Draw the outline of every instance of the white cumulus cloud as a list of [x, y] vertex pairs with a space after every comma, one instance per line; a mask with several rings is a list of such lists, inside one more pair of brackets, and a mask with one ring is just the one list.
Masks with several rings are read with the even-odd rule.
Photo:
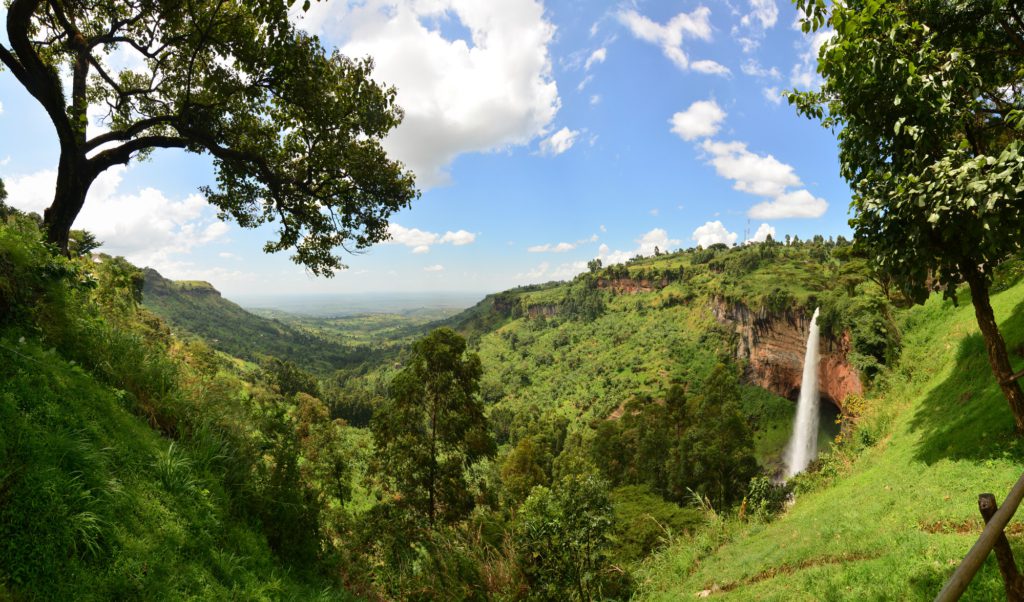
[[461, 229], [454, 232], [450, 231], [446, 232], [441, 238], [440, 243], [450, 243], [456, 246], [461, 246], [473, 243], [476, 238], [476, 234]]
[[821, 217], [827, 210], [828, 204], [824, 199], [816, 197], [806, 189], [800, 189], [777, 196], [771, 200], [760, 203], [754, 206], [749, 210], [748, 215], [753, 218], [757, 219], [800, 218], [814, 218]]
[[435, 272], [440, 272], [444, 270], [444, 266], [439, 264], [428, 266], [423, 268], [423, 271], [428, 272], [437, 273]]
[[739, 142], [723, 142], [707, 140], [701, 146], [710, 156], [710, 162], [720, 176], [733, 180], [735, 189], [740, 191], [762, 196], [774, 196], [781, 195], [787, 187], [801, 185], [801, 180], [795, 173], [793, 167], [777, 160], [771, 155], [759, 155], [749, 151], [745, 143]]
[[635, 240], [637, 247], [631, 251], [619, 250], [612, 251], [607, 244], [600, 244], [597, 257], [606, 265], [611, 265], [624, 262], [638, 255], [647, 256], [653, 255], [656, 249], [662, 252], [666, 252], [673, 248], [678, 248], [682, 241], [670, 238], [666, 230], [659, 228], [654, 228]]
[[775, 66], [768, 68], [762, 66], [756, 59], [750, 58], [741, 65], [741, 71], [746, 75], [754, 77], [777, 79], [781, 78], [781, 74]]
[[623, 10], [618, 13], [618, 19], [636, 38], [659, 46], [665, 55], [682, 71], [691, 68], [688, 57], [682, 47], [683, 40], [687, 37], [711, 41], [710, 9], [704, 6], [700, 6], [689, 13], [679, 13], [664, 25], [657, 23], [633, 10]]
[[695, 229], [691, 237], [700, 247], [708, 247], [714, 244], [722, 243], [731, 246], [737, 241], [738, 234], [734, 232], [729, 232], [721, 221], [710, 221]]
[[781, 105], [784, 100], [780, 91], [777, 87], [766, 87], [762, 89], [762, 93], [766, 100], [773, 104], [777, 105]]
[[442, 235], [437, 233], [421, 230], [417, 228], [407, 228], [396, 223], [390, 223], [388, 229], [390, 239], [383, 244], [399, 244], [411, 248], [414, 254], [423, 254], [429, 252], [431, 247], [436, 244], [451, 244], [458, 246], [469, 244], [475, 241], [476, 235], [465, 230], [449, 231]]
[[741, 24], [745, 26], [760, 25], [761, 28], [767, 29], [772, 27], [776, 24], [779, 12], [776, 4], [774, 0], [751, 0], [749, 2], [751, 11], [741, 19]]
[[[430, 187], [449, 182], [448, 167], [458, 154], [499, 150], [516, 145], [524, 145], [545, 132], [561, 106], [548, 49], [556, 27], [546, 20], [540, 0], [509, 0], [481, 2], [477, 0], [367, 0], [346, 6], [327, 2], [314, 3], [308, 12], [296, 18], [300, 25], [340, 45], [342, 54], [355, 57], [372, 56], [375, 62], [374, 79], [397, 87], [397, 101], [406, 114], [402, 124], [384, 141], [388, 152], [414, 170], [419, 186]], [[458, 22], [470, 32], [470, 39], [442, 35], [440, 21]]]
[[527, 251], [533, 253], [553, 252], [558, 253], [566, 252], [577, 248], [575, 243], [561, 242], [560, 243], [554, 244], [547, 243], [547, 244], [536, 245], [528, 247]]
[[572, 148], [580, 132], [576, 130], [571, 130], [567, 127], [564, 127], [542, 141], [541, 140], [540, 147], [542, 154], [555, 156], [563, 153]]
[[772, 226], [766, 223], [762, 223], [753, 235], [745, 242], [764, 242], [768, 236], [776, 237], [776, 229]]
[[671, 130], [685, 140], [690, 141], [700, 137], [709, 137], [714, 135], [719, 131], [720, 125], [727, 115], [714, 100], [706, 100], [693, 102], [685, 111], [675, 113], [670, 121], [672, 125]]
[[753, 206], [748, 212], [749, 216], [756, 219], [802, 218], [816, 218], [824, 214], [829, 204], [825, 200], [814, 196], [805, 189], [792, 190], [803, 185], [792, 166], [777, 160], [771, 155], [759, 155], [748, 150], [745, 143], [735, 141], [723, 142], [708, 139], [701, 146], [710, 157], [710, 161], [719, 175], [734, 181], [734, 189], [770, 199]]
[[721, 64], [711, 60], [699, 60], [691, 63], [691, 68], [696, 72], [712, 75], [729, 76], [731, 72], [728, 68]]
[[[85, 203], [74, 224], [74, 228], [91, 231], [103, 244], [100, 250], [113, 255], [122, 255], [137, 265], [150, 266], [160, 270], [176, 264], [194, 248], [219, 240], [230, 230], [230, 226], [216, 218], [216, 213], [201, 195], [193, 194], [181, 199], [169, 199], [162, 191], [149, 187], [128, 195], [120, 190], [126, 167], [118, 166], [104, 171], [91, 186]], [[14, 176], [5, 180], [11, 205], [20, 209], [40, 213], [52, 203], [57, 173], [51, 169], [34, 173]]]

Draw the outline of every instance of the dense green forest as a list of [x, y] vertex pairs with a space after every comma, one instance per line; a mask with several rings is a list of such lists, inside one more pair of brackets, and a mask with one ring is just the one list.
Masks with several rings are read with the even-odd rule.
[[[809, 507], [844, 494], [848, 475], [894, 471], [901, 431], [943, 411], [919, 409], [910, 400], [942, 371], [943, 333], [970, 334], [962, 314], [937, 299], [921, 310], [886, 289], [847, 242], [821, 239], [684, 250], [591, 269], [572, 281], [508, 290], [442, 322], [398, 325], [383, 360], [354, 369], [342, 360], [330, 371], [250, 342], [253, 362], [219, 350], [214, 322], [220, 318], [312, 337], [302, 326], [259, 319], [221, 298], [208, 284], [160, 282], [120, 258], [66, 259], [51, 254], [31, 217], [8, 211], [2, 235], [4, 440], [3, 586], [10, 595], [33, 598], [186, 597], [382, 597], [392, 599], [623, 599], [756, 582], [755, 592], [771, 592], [771, 579], [756, 577], [764, 557], [723, 571], [732, 581], [698, 570], [722, 545], [755, 546], [780, 529], [820, 530], [821, 521], [799, 523]], [[761, 316], [803, 315], [820, 306], [824, 337], [849, 336], [849, 354], [870, 394], [845, 400], [841, 432], [810, 472], [782, 485], [774, 479], [793, 413], [793, 402], [747, 383], [735, 329], [712, 313], [721, 303], [741, 304]], [[976, 432], [996, 446], [991, 467], [964, 483], [1002, 482], [1019, 449], [1000, 423], [1003, 405], [978, 402], [941, 432]], [[434, 377], [450, 412], [432, 444], [423, 431], [417, 391]], [[933, 498], [906, 508], [910, 530], [953, 523]], [[1020, 260], [1005, 262], [993, 286], [1012, 306], [1020, 296]], [[990, 396], [985, 370], [973, 370], [951, 404]], [[816, 547], [808, 543], [780, 566], [816, 565]], [[884, 558], [860, 550], [871, 541], [855, 537], [856, 546], [827, 558]], [[873, 506], [855, 505], [846, 521], [865, 521]], [[990, 569], [974, 587], [999, 589]], [[944, 458], [941, 440], [931, 439], [929, 457]], [[148, 307], [187, 327], [174, 330]], [[777, 519], [793, 491], [800, 502]], [[1006, 335], [1012, 348], [1019, 337], [1011, 323]], [[341, 357], [360, 352], [337, 344]]]
[[[764, 476], [755, 454], [759, 437], [789, 420], [792, 404], [741, 382], [729, 331], [710, 317], [707, 302], [743, 272], [792, 268], [849, 269], [848, 247], [825, 241], [686, 251], [585, 274], [573, 282], [500, 294], [448, 321], [471, 341], [468, 354], [458, 350], [464, 337], [446, 326], [447, 340], [425, 339], [372, 369], [353, 372], [341, 361], [334, 373], [317, 375], [297, 356], [273, 357], [292, 340], [284, 336], [264, 349], [250, 342], [257, 364], [215, 349], [230, 342], [209, 335], [222, 317], [239, 333], [244, 323], [309, 336], [295, 327], [256, 318], [224, 300], [206, 284], [162, 281], [116, 257], [66, 259], [50, 254], [32, 217], [9, 212], [2, 233], [4, 393], [4, 524], [3, 586], [11, 595], [35, 597], [94, 597], [264, 596], [315, 590], [326, 596], [366, 595], [392, 598], [539, 597], [627, 598], [633, 593], [640, 560], [672, 538], [700, 532], [708, 520], [703, 506], [725, 509], [744, 501], [766, 516], [779, 507], [783, 493]], [[427, 375], [444, 375], [464, 361], [461, 394], [478, 407], [479, 423], [451, 433], [441, 456], [418, 452], [419, 417], [397, 407]], [[831, 289], [816, 281], [790, 280], [793, 290], [772, 290], [769, 297], [795, 308], [832, 299], [837, 325], [848, 319], [845, 286]], [[606, 283], [626, 276], [613, 270], [635, 271], [628, 278], [661, 278], [650, 292], [617, 294]], [[189, 329], [176, 332], [147, 308], [152, 305]], [[436, 512], [414, 501], [429, 490]], [[445, 348], [453, 365], [435, 364]], [[448, 467], [432, 478], [425, 467]], [[51, 558], [52, 564], [33, 564], [33, 557]], [[866, 276], [855, 287], [875, 288]]]
[[[389, 219], [419, 196], [411, 169], [384, 151], [384, 140], [404, 117], [395, 89], [372, 79], [373, 59], [347, 59], [295, 25], [297, 5], [268, 0], [241, 3], [193, 2], [183, 16], [174, 4], [13, 2], [6, 8], [7, 34], [0, 60], [54, 123], [60, 156], [53, 201], [43, 216], [10, 208], [0, 180], [0, 600], [671, 600], [716, 597], [746, 600], [929, 599], [943, 586], [985, 525], [977, 515], [976, 494], [1007, 491], [1024, 465], [1024, 194], [1023, 19], [1015, 3], [797, 2], [803, 32], [819, 35], [815, 89], [786, 95], [798, 112], [837, 132], [841, 176], [851, 185], [853, 240], [816, 235], [652, 251], [612, 265], [593, 258], [576, 277], [492, 293], [465, 310], [322, 317], [247, 312], [206, 282], [173, 280], [104, 252], [95, 235], [72, 227], [99, 175], [165, 148], [212, 156], [217, 186], [201, 189], [222, 218], [250, 228], [276, 222], [266, 252], [285, 251], [316, 276], [344, 269], [339, 250], [358, 251], [395, 236]], [[832, 413], [817, 434], [820, 452], [806, 469], [790, 477], [784, 459], [799, 390], [816, 392]], [[122, 42], [140, 51], [150, 75], [106, 73], [100, 52]], [[969, 599], [999, 599], [1005, 586], [991, 557], [966, 589]], [[800, 369], [808, 333], [820, 328], [819, 392], [804, 387]], [[766, 156], [792, 177], [760, 210], [807, 195], [791, 167]], [[421, 242], [467, 244], [475, 233], [415, 231]], [[683, 37], [632, 12], [647, 38]], [[108, 128], [89, 131], [89, 108], [106, 104]], [[1010, 547], [1024, 554], [1022, 530], [1007, 529]], [[703, 128], [715, 136], [725, 112], [720, 114]], [[661, 50], [676, 62], [683, 52], [670, 44]]]

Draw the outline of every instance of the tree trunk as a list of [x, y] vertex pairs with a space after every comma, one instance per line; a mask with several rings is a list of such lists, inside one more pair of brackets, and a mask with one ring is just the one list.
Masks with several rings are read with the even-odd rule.
[[89, 174], [83, 160], [79, 160], [75, 151], [65, 151], [61, 155], [58, 171], [54, 201], [44, 212], [44, 224], [49, 242], [56, 245], [64, 254], [68, 253], [69, 232], [84, 203], [86, 195], [93, 179]]
[[983, 273], [979, 270], [968, 270], [966, 277], [971, 293], [977, 321], [984, 339], [988, 354], [991, 368], [1009, 405], [1014, 418], [1016, 435], [1024, 435], [1024, 395], [1018, 382], [1012, 379], [1013, 373], [1005, 342], [999, 330], [990, 301], [988, 284]]

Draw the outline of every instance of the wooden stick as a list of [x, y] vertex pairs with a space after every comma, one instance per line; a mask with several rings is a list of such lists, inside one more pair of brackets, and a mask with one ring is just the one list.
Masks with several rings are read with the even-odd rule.
[[952, 602], [959, 599], [985, 560], [1000, 536], [1004, 536], [1003, 531], [1024, 498], [1024, 474], [1015, 484], [1004, 501], [1003, 506], [997, 510], [989, 521], [980, 537], [964, 558], [935, 599], [936, 602]]
[[[1024, 602], [1024, 585], [1013, 557], [1013, 553], [1004, 532], [1001, 532], [994, 545], [994, 550], [1003, 579], [1008, 602]], [[998, 509], [994, 494], [989, 493], [980, 494], [978, 503], [979, 509], [987, 525]]]
[[1007, 378], [1002, 384], [1008, 384], [1013, 382], [1024, 377], [1024, 370], [1016, 373]]

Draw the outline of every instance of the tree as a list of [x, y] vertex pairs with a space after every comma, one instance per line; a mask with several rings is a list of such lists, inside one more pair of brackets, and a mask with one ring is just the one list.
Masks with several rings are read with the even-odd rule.
[[[289, 18], [289, 0], [159, 2], [128, 0], [10, 0], [6, 25], [10, 48], [0, 44], [0, 61], [43, 107], [55, 129], [60, 148], [55, 197], [44, 216], [48, 239], [67, 251], [69, 230], [83, 205], [91, 183], [106, 169], [147, 156], [155, 149], [174, 148], [213, 156], [217, 185], [202, 190], [224, 218], [232, 218], [243, 228], [278, 221], [278, 239], [265, 244], [265, 252], [294, 249], [293, 260], [322, 276], [344, 267], [333, 249], [357, 250], [387, 238], [387, 218], [416, 196], [412, 174], [386, 156], [379, 141], [402, 120], [393, 88], [383, 87], [371, 79], [372, 61], [327, 53], [317, 38], [297, 30]], [[107, 131], [89, 137], [87, 130], [89, 105], [101, 107]], [[106, 59], [117, 50], [144, 63], [143, 68], [114, 70]], [[64, 73], [70, 75], [70, 90], [65, 90]]]
[[530, 435], [520, 440], [505, 459], [500, 471], [504, 496], [508, 503], [509, 508], [514, 509], [523, 502], [535, 486], [545, 484], [548, 479], [544, 467], [550, 461], [544, 457], [545, 451], [540, 445], [536, 444]]
[[10, 212], [10, 210], [5, 203], [8, 195], [3, 181], [4, 180], [0, 179], [0, 220], [4, 220]]
[[719, 363], [707, 377], [696, 400], [697, 407], [693, 423], [683, 436], [680, 446], [682, 460], [677, 469], [683, 474], [673, 477], [682, 480], [685, 487], [675, 486], [682, 489], [689, 488], [710, 499], [715, 505], [728, 506], [742, 498], [751, 479], [759, 471], [753, 453], [753, 433], [741, 409], [737, 374], [734, 369]]
[[89, 254], [94, 250], [102, 246], [103, 243], [96, 238], [91, 232], [84, 230], [71, 230], [69, 236], [68, 251], [71, 256], [85, 256]]
[[608, 592], [603, 591], [610, 580], [606, 557], [613, 515], [606, 481], [594, 475], [571, 475], [558, 482], [553, 490], [542, 486], [535, 487], [522, 506], [515, 525], [515, 539], [520, 557], [520, 564], [531, 587], [529, 600], [566, 600], [585, 601], [609, 599]]
[[966, 281], [993, 372], [1012, 411], [1017, 433], [1024, 434], [1024, 397], [1012, 369], [988, 296], [995, 266], [1020, 249], [1024, 237], [1024, 156], [1021, 151], [1023, 118], [1021, 92], [1024, 87], [1024, 20], [1018, 3], [1007, 0], [931, 2], [854, 2], [833, 4], [796, 0], [805, 13], [804, 31], [833, 27], [836, 34], [820, 51], [818, 71], [825, 80], [820, 91], [789, 94], [798, 111], [839, 132], [841, 172], [854, 191], [852, 225], [856, 242], [911, 300], [921, 304], [936, 286], [955, 301], [958, 286]]
[[384, 472], [393, 481], [402, 504], [427, 517], [432, 525], [439, 516], [445, 522], [453, 522], [466, 516], [474, 505], [465, 480], [465, 470], [481, 459], [494, 456], [496, 446], [488, 430], [478, 391], [482, 369], [479, 357], [466, 351], [466, 341], [451, 328], [439, 328], [415, 343], [409, 363], [391, 382], [387, 400], [375, 413], [371, 425], [378, 459]]

